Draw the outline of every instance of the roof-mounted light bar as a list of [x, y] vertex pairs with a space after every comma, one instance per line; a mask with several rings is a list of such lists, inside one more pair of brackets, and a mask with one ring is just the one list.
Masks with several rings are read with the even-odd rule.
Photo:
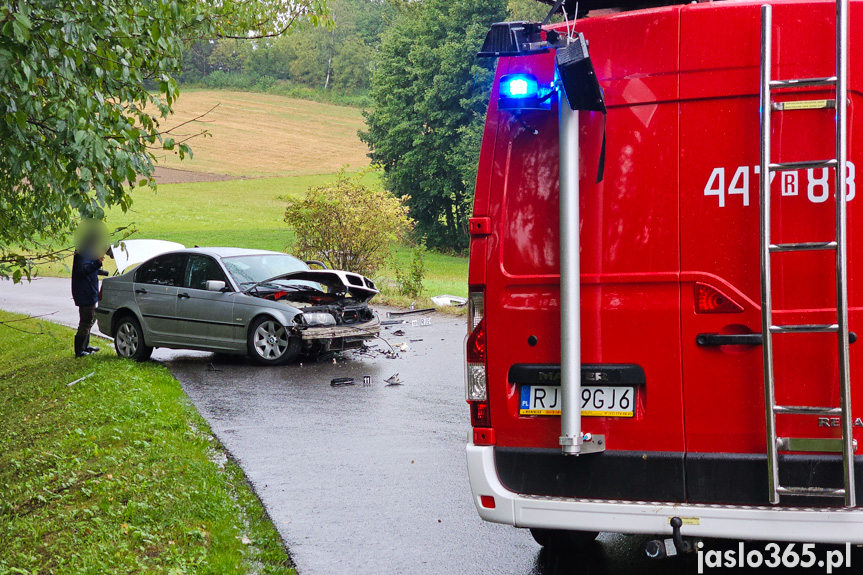
[[521, 56], [545, 52], [552, 48], [560, 35], [553, 31], [544, 31], [541, 24], [537, 22], [517, 21], [519, 22], [501, 22], [493, 24], [487, 35], [482, 47], [477, 57]]

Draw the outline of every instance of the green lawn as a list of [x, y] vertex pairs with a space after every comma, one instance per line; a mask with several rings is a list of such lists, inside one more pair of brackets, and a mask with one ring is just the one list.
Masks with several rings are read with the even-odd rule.
[[72, 329], [0, 311], [0, 553], [0, 573], [124, 574], [128, 573], [215, 574], [254, 573], [281, 574], [295, 573], [280, 539], [238, 467], [228, 459], [177, 383], [162, 365], [122, 360], [109, 351], [76, 360], [71, 356]]

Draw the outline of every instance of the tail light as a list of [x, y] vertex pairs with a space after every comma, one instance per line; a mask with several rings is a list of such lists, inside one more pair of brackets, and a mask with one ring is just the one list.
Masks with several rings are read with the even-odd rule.
[[487, 401], [486, 352], [486, 343], [483, 292], [471, 292], [469, 296], [469, 305], [468, 320], [469, 334], [466, 341], [466, 395], [468, 401]]
[[[480, 291], [469, 292], [468, 321], [468, 329], [469, 333], [466, 340], [466, 398], [471, 407], [471, 425], [475, 428], [491, 428], [491, 419], [488, 398], [486, 319], [484, 315], [484, 293]], [[494, 442], [493, 430], [489, 429], [484, 431], [475, 429], [474, 435], [475, 443], [479, 442], [489, 444]]]
[[696, 313], [739, 313], [744, 311], [743, 307], [716, 288], [696, 281], [694, 285], [695, 309]]

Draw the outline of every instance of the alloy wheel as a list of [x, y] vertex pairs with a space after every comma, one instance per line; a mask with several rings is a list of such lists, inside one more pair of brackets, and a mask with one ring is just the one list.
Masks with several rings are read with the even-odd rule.
[[275, 321], [269, 320], [264, 322], [255, 330], [254, 337], [254, 348], [258, 355], [264, 359], [269, 360], [276, 360], [283, 356], [287, 350], [289, 345], [289, 337], [285, 327]]
[[124, 322], [117, 331], [117, 350], [122, 357], [132, 357], [138, 349], [139, 341], [139, 335], [135, 326], [128, 322]]

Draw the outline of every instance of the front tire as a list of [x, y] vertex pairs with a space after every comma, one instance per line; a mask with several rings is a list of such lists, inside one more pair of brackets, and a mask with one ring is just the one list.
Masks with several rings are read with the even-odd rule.
[[134, 316], [126, 315], [119, 320], [116, 327], [114, 338], [114, 345], [118, 356], [125, 358], [134, 359], [135, 361], [142, 362], [150, 358], [153, 348], [145, 344], [143, 333], [140, 324]]
[[247, 346], [248, 354], [252, 361], [261, 365], [283, 365], [297, 358], [301, 348], [301, 343], [299, 339], [291, 336], [286, 327], [276, 320], [268, 316], [263, 316], [255, 320], [250, 327], [247, 338]]

